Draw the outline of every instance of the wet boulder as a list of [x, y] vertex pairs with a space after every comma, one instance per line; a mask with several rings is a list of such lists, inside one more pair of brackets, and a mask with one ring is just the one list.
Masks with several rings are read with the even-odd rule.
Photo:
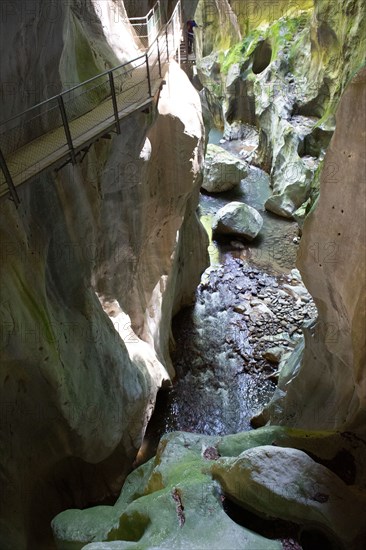
[[212, 193], [216, 193], [228, 191], [240, 184], [241, 180], [245, 178], [248, 174], [248, 167], [246, 163], [217, 145], [209, 144], [207, 150], [205, 161], [202, 188], [206, 191]]
[[236, 235], [244, 238], [248, 240], [253, 240], [261, 230], [263, 223], [262, 217], [256, 209], [244, 203], [234, 201], [229, 203], [219, 210], [213, 220], [213, 234], [232, 235]]

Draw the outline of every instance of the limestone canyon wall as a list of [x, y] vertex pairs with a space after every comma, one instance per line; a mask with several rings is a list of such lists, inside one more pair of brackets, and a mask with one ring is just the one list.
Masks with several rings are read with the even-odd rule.
[[[121, 135], [111, 134], [93, 145], [83, 160], [54, 172], [45, 173], [18, 189], [21, 203], [18, 209], [8, 200], [1, 200], [1, 396], [0, 545], [2, 549], [49, 548], [49, 520], [61, 509], [95, 503], [117, 492], [136, 455], [160, 385], [169, 383], [173, 372], [169, 357], [171, 315], [190, 300], [207, 261], [206, 239], [195, 212], [199, 187], [204, 139], [200, 100], [184, 73], [171, 62], [162, 91], [148, 111], [135, 113], [121, 122]], [[136, 55], [140, 43], [124, 18], [115, 18], [116, 9], [124, 11], [123, 2], [83, 3], [76, 1], [64, 4], [52, 22], [45, 14], [46, 3], [34, 3], [34, 13], [17, 12], [7, 19], [9, 42], [3, 46], [7, 82], [19, 84], [3, 90], [5, 112], [16, 113], [48, 95], [50, 82], [54, 92]], [[39, 88], [34, 98], [24, 91], [32, 83]], [[15, 1], [14, 10], [25, 9]], [[29, 46], [27, 57], [19, 55]]]
[[325, 152], [334, 128], [334, 114], [341, 95], [350, 79], [366, 62], [365, 52], [366, 21], [364, 5], [350, 0], [334, 3], [325, 1], [277, 2], [224, 2], [201, 0], [197, 12], [197, 19], [204, 28], [197, 32], [198, 75], [203, 85], [206, 100], [216, 114], [216, 123], [224, 128], [227, 139], [242, 137], [247, 123], [257, 128], [259, 136], [259, 145], [254, 162], [270, 173], [273, 192], [265, 207], [278, 215], [302, 221], [316, 200], [319, 186], [319, 175]]
[[312, 429], [348, 430], [365, 437], [366, 429], [366, 380], [365, 376], [366, 346], [365, 335], [366, 313], [366, 162], [364, 153], [366, 148], [366, 68], [356, 75], [348, 86], [341, 100], [337, 115], [336, 129], [327, 152], [320, 180], [320, 196], [317, 206], [306, 219], [297, 263], [307, 287], [314, 298], [319, 312], [319, 317], [315, 325], [305, 331], [305, 346], [303, 359], [294, 363], [294, 367], [280, 383], [276, 396], [269, 408], [271, 422]]

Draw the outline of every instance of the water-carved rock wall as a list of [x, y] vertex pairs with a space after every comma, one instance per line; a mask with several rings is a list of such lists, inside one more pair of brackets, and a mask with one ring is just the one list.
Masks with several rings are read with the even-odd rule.
[[[201, 43], [198, 39], [199, 73], [209, 99], [221, 105], [223, 121], [227, 131], [234, 122], [240, 133], [240, 123], [256, 124], [259, 130], [259, 148], [256, 161], [271, 174], [273, 194], [265, 206], [281, 216], [302, 218], [314, 203], [320, 188], [319, 204], [306, 220], [298, 261], [304, 280], [318, 307], [319, 317], [316, 327], [305, 331], [305, 349], [302, 364], [300, 349], [283, 371], [278, 390], [269, 408], [271, 421], [313, 429], [320, 428], [360, 430], [364, 423], [365, 407], [365, 386], [363, 368], [365, 357], [365, 319], [362, 313], [365, 297], [364, 263], [365, 259], [365, 163], [362, 152], [365, 148], [365, 91], [364, 72], [360, 73], [345, 92], [347, 84], [365, 63], [366, 16], [362, 3], [345, 0], [336, 3], [320, 0], [310, 3], [274, 3], [283, 10], [278, 21], [272, 9], [256, 3], [256, 12], [249, 13], [253, 3], [231, 3], [231, 13], [238, 9], [237, 20], [244, 39], [227, 51], [222, 51], [225, 37], [221, 35], [217, 3], [201, 0], [199, 14], [210, 24], [208, 7], [217, 32], [215, 41], [210, 32]], [[334, 116], [343, 93], [345, 93], [336, 118], [337, 127], [323, 166], [323, 161], [335, 124]], [[307, 200], [307, 206], [297, 210]]]
[[[93, 145], [85, 157], [55, 173], [50, 172], [19, 188], [20, 206], [17, 210], [10, 201], [1, 200], [1, 396], [1, 458], [0, 543], [1, 549], [50, 548], [50, 519], [63, 508], [91, 504], [117, 493], [139, 447], [159, 387], [174, 375], [169, 358], [170, 324], [173, 313], [190, 300], [207, 260], [205, 235], [195, 214], [200, 178], [204, 137], [199, 97], [182, 71], [173, 62], [165, 76], [166, 84], [148, 112], [135, 113], [121, 123], [121, 136], [111, 134]], [[113, 17], [116, 7], [124, 10], [123, 3], [110, 1], [94, 9], [92, 23], [83, 20], [85, 5], [69, 2], [55, 24], [61, 39], [43, 52], [58, 92], [65, 83], [82, 79], [118, 62], [128, 59], [138, 49], [128, 25]], [[48, 82], [36, 56], [23, 67], [15, 64], [15, 57], [9, 56], [8, 82], [39, 73], [40, 81]], [[33, 42], [49, 20], [41, 16], [30, 21], [29, 14], [20, 21], [25, 44]], [[31, 99], [8, 95], [6, 106], [13, 113], [32, 104]], [[116, 24], [121, 37], [128, 37], [125, 48], [122, 40], [114, 47]], [[9, 28], [14, 41], [17, 33]]]
[[[256, 155], [256, 163], [270, 173], [273, 194], [266, 203], [267, 209], [281, 216], [302, 220], [315, 201], [318, 194], [320, 166], [334, 128], [334, 114], [341, 95], [351, 77], [366, 62], [365, 53], [366, 19], [362, 3], [345, 0], [336, 4], [321, 0], [313, 2], [281, 2], [269, 3], [223, 2], [200, 0], [196, 18], [204, 27], [197, 31], [198, 74], [205, 89], [206, 100], [215, 114], [216, 123], [223, 125], [227, 139], [239, 138], [245, 131], [243, 124], [257, 125], [259, 133], [259, 145]], [[216, 114], [221, 109], [221, 122]], [[222, 24], [224, 12], [226, 24]]]
[[333, 429], [356, 432], [365, 436], [366, 404], [366, 377], [365, 372], [366, 350], [365, 332], [366, 290], [366, 216], [365, 212], [366, 194], [366, 162], [364, 153], [366, 144], [366, 69], [362, 69], [354, 78], [345, 91], [338, 110], [336, 130], [327, 152], [320, 180], [320, 196], [316, 207], [306, 219], [297, 262], [307, 288], [314, 298], [319, 312], [319, 317], [315, 326], [306, 330], [304, 355], [301, 362], [295, 360], [293, 371], [279, 385], [276, 396], [269, 408], [271, 422], [311, 429]]

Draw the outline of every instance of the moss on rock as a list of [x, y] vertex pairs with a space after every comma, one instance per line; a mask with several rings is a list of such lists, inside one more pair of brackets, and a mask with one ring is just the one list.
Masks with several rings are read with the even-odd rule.
[[[256, 550], [283, 548], [280, 541], [267, 539], [237, 524], [229, 518], [223, 508], [222, 495], [225, 491], [231, 495], [231, 487], [238, 487], [242, 481], [232, 476], [232, 465], [244, 466], [246, 452], [263, 464], [260, 481], [267, 492], [263, 502], [267, 507], [263, 512], [274, 517], [284, 517], [292, 508], [288, 503], [288, 494], [279, 494], [281, 487], [270, 483], [277, 466], [272, 462], [266, 449], [281, 457], [286, 475], [308, 475], [309, 464], [319, 474], [319, 483], [325, 484], [323, 492], [332, 491], [332, 487], [327, 485], [329, 478], [333, 486], [337, 477], [324, 466], [319, 466], [306, 453], [311, 454], [317, 461], [330, 462], [340, 449], [346, 449], [358, 464], [361, 460], [362, 450], [360, 445], [336, 432], [311, 432], [275, 426], [269, 426], [250, 432], [245, 432], [222, 437], [176, 432], [165, 435], [160, 442], [155, 458], [137, 469], [128, 477], [119, 499], [114, 507], [98, 507], [100, 514], [94, 509], [82, 510], [69, 510], [58, 515], [53, 522], [53, 529], [59, 550], [80, 549], [88, 537], [90, 543], [83, 548], [90, 550], [173, 548], [198, 549], [221, 548]], [[301, 495], [292, 494], [298, 514], [296, 520], [302, 522], [307, 519], [301, 515], [308, 508]], [[359, 521], [348, 521], [346, 516], [343, 521], [347, 535], [359, 532]], [[247, 496], [241, 504], [246, 508], [254, 507], [250, 500], [257, 494], [242, 490], [240, 494]], [[350, 490], [338, 479], [337, 486], [346, 497], [357, 494]], [[316, 520], [332, 531], [328, 516], [323, 520], [315, 509]], [[273, 505], [274, 498], [284, 503], [281, 514]], [[257, 474], [258, 466], [245, 470], [249, 476]], [[299, 458], [293, 466], [291, 462], [292, 454]], [[211, 477], [216, 477], [222, 482], [222, 486]], [[260, 504], [264, 488], [257, 499]], [[301, 449], [295, 452], [287, 447]], [[363, 484], [363, 479], [356, 479], [358, 483]], [[337, 505], [337, 514], [341, 508]]]

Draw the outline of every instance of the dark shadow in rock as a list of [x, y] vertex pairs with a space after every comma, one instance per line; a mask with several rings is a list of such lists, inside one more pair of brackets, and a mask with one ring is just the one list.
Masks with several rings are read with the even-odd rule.
[[252, 69], [254, 74], [259, 74], [263, 72], [269, 65], [271, 61], [272, 53], [272, 49], [270, 44], [267, 40], [261, 42], [256, 48], [253, 54], [253, 62]]
[[328, 104], [330, 100], [330, 93], [329, 86], [324, 82], [321, 87], [316, 97], [310, 100], [306, 103], [301, 104], [295, 103], [292, 110], [292, 116], [299, 115], [310, 117], [313, 116], [320, 118], [322, 118], [327, 108]]
[[166, 433], [166, 425], [169, 420], [167, 416], [169, 409], [169, 404], [171, 389], [166, 390], [159, 390], [156, 399], [154, 411], [148, 424], [146, 430], [142, 445], [133, 464], [134, 469], [143, 464], [155, 456], [161, 437]]
[[356, 475], [356, 469], [355, 460], [351, 453], [345, 449], [341, 449], [332, 459], [323, 459], [308, 451], [303, 449], [300, 449], [316, 462], [324, 466], [330, 470], [340, 478], [344, 483], [348, 485], [352, 485], [355, 483]]
[[265, 518], [240, 506], [229, 498], [223, 497], [223, 508], [225, 512], [233, 521], [241, 526], [269, 539], [280, 540], [285, 550], [340, 550], [339, 545], [333, 541], [329, 539], [325, 533], [317, 529], [305, 528], [295, 523], [276, 518]]
[[221, 248], [225, 248], [233, 249], [232, 245], [230, 244], [232, 241], [236, 241], [240, 242], [244, 245], [254, 247], [260, 247], [263, 240], [263, 238], [260, 233], [252, 240], [248, 240], [241, 236], [235, 233], [229, 234], [222, 234], [214, 232], [213, 234], [213, 238], [217, 245]]

